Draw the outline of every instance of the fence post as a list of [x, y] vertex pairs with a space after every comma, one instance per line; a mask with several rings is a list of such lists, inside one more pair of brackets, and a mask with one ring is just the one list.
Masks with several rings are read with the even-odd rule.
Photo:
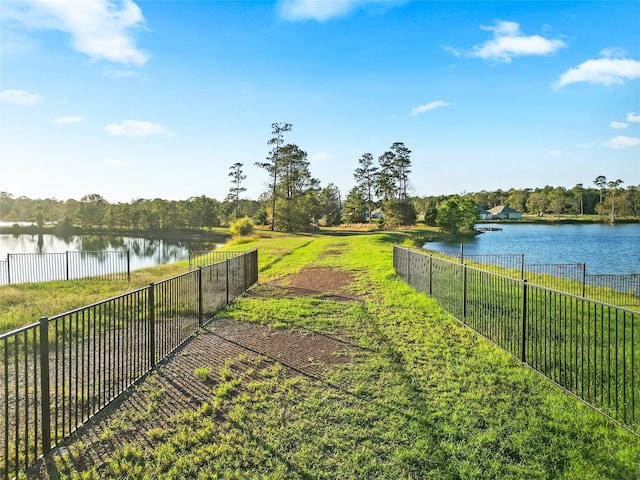
[[41, 410], [41, 423], [42, 445], [42, 453], [47, 454], [51, 449], [50, 414], [51, 416], [49, 365], [49, 340], [48, 333], [49, 319], [46, 317], [41, 317], [39, 326], [40, 348], [40, 366]]
[[259, 254], [258, 249], [254, 249], [251, 256], [251, 285], [258, 282], [259, 272], [259, 267], [258, 263], [259, 259]]
[[528, 284], [526, 279], [523, 279], [522, 301], [521, 324], [521, 339], [520, 358], [523, 363], [526, 363], [526, 345], [527, 313], [527, 300]]
[[460, 263], [464, 263], [464, 247], [463, 243], [460, 243]]
[[65, 275], [67, 282], [69, 279], [69, 251], [65, 251], [65, 261], [66, 277]]
[[131, 272], [130, 265], [130, 250], [128, 249], [126, 250], [127, 254], [127, 281], [130, 281]]
[[468, 295], [467, 272], [467, 266], [463, 262], [462, 266], [463, 270], [463, 324], [467, 324], [467, 305]]
[[433, 255], [430, 254], [429, 257], [429, 294], [431, 297], [433, 291], [432, 287], [433, 271]]
[[227, 258], [225, 262], [226, 266], [226, 276], [225, 274], [226, 280], [226, 305], [228, 306], [230, 302], [229, 300], [230, 298], [230, 284], [229, 280], [230, 264], [230, 260]]
[[10, 260], [11, 254], [7, 254], [7, 284], [11, 284], [10, 264]]
[[521, 279], [524, 280], [525, 278], [525, 255], [523, 254], [521, 254]]
[[202, 327], [203, 325], [203, 299], [202, 276], [202, 272], [203, 268], [201, 265], [198, 269], [198, 306], [199, 326]]
[[582, 276], [582, 297], [585, 298], [586, 294], [586, 263], [582, 263], [582, 271], [583, 269]]
[[248, 289], [248, 253], [243, 253], [243, 265], [244, 285], [244, 291], [246, 292]]
[[156, 363], [155, 346], [155, 312], [154, 289], [154, 284], [153, 282], [149, 284], [148, 291], [148, 300], [149, 322], [149, 358], [150, 368], [154, 368]]
[[406, 251], [407, 255], [407, 283], [410, 287], [411, 285], [411, 276], [410, 272], [411, 260], [411, 256], [412, 252], [407, 247]]

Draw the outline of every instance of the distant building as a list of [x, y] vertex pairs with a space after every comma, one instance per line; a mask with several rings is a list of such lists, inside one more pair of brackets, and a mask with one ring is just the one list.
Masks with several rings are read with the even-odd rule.
[[488, 210], [489, 215], [488, 219], [496, 219], [515, 220], [522, 219], [522, 214], [516, 210], [504, 205], [500, 205], [492, 208]]
[[371, 216], [370, 220], [384, 219], [386, 217], [381, 209], [376, 209], [371, 212]]
[[479, 214], [479, 218], [482, 220], [487, 220], [491, 218], [491, 214], [486, 210], [478, 206], [477, 205], [477, 209]]

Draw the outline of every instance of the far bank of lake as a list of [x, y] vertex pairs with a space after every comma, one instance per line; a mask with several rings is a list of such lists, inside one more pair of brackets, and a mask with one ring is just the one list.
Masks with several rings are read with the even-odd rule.
[[[29, 253], [63, 253], [67, 251], [90, 252], [100, 252], [118, 250], [128, 250], [130, 254], [130, 266], [132, 270], [189, 259], [189, 251], [210, 251], [227, 241], [225, 236], [194, 232], [138, 232], [130, 234], [64, 233], [54, 233], [49, 229], [44, 229], [49, 233], [44, 233], [36, 227], [22, 227], [18, 229], [14, 229], [12, 233], [0, 233], [0, 261], [5, 260], [8, 254]], [[1, 232], [7, 232], [5, 227]]]
[[[586, 263], [586, 269], [589, 274], [621, 274], [640, 273], [640, 223], [632, 223], [613, 225], [598, 223], [577, 224], [527, 223], [506, 222], [504, 223], [478, 224], [477, 228], [487, 227], [503, 229], [499, 231], [488, 231], [474, 237], [466, 238], [462, 241], [465, 254], [472, 255], [505, 254], [525, 254], [525, 264], [555, 264]], [[423, 246], [426, 248], [454, 255], [460, 254], [460, 241], [451, 243], [441, 242], [428, 242]]]

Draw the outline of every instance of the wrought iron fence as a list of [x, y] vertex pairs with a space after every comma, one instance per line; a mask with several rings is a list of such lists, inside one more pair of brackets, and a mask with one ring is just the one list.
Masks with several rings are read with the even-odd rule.
[[58, 280], [68, 280], [93, 277], [108, 280], [130, 280], [130, 254], [128, 250], [115, 250], [113, 251], [99, 251], [93, 252], [69, 251], [57, 253], [19, 253], [7, 254], [7, 261], [0, 261], [0, 285], [4, 285], [31, 282], [40, 282]]
[[0, 354], [3, 362], [0, 374], [0, 407], [3, 424], [0, 429], [0, 478], [11, 478], [26, 470], [37, 459], [48, 452], [142, 377], [160, 361], [176, 350], [209, 319], [257, 281], [257, 250], [249, 252], [238, 252], [226, 259], [150, 285], [144, 288], [49, 318], [43, 317], [39, 322], [0, 336]]
[[208, 265], [229, 259], [241, 254], [241, 252], [227, 251], [220, 251], [215, 250], [211, 251], [189, 251], [189, 268], [196, 268], [203, 265]]
[[495, 254], [473, 255], [462, 254], [461, 263], [467, 263], [494, 273], [500, 273], [504, 275], [516, 278], [523, 278], [524, 266], [524, 254]]
[[394, 246], [393, 262], [396, 273], [411, 286], [436, 298], [446, 310], [463, 323], [611, 418], [640, 435], [640, 313], [542, 286], [532, 284], [526, 280], [509, 277], [403, 247]]
[[605, 302], [623, 306], [632, 306], [640, 304], [640, 274], [611, 275], [607, 274], [585, 274], [585, 296], [594, 299]]
[[573, 264], [524, 264], [524, 274], [522, 278], [526, 278], [531, 283], [582, 296], [586, 294], [585, 287], [586, 263], [577, 263]]
[[531, 283], [619, 306], [640, 306], [640, 274], [586, 274], [586, 263], [562, 264], [525, 264], [525, 254], [502, 254], [466, 255], [461, 244], [459, 255], [455, 255], [427, 249], [422, 250], [427, 253], [439, 258], [456, 258], [462, 263], [487, 271], [519, 279], [527, 279]]

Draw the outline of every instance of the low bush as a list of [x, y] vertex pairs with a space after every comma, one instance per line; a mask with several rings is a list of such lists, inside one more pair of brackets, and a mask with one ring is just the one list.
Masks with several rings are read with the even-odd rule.
[[252, 221], [248, 217], [244, 217], [235, 221], [236, 222], [231, 222], [229, 229], [232, 235], [237, 236], [245, 236], [252, 235], [254, 231], [254, 225]]

